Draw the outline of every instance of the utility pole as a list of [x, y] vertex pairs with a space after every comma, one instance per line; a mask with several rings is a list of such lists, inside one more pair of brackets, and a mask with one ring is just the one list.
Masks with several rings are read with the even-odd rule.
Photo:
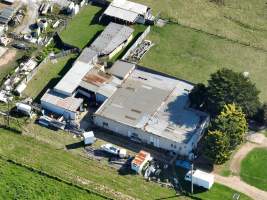
[[193, 196], [193, 188], [194, 190], [193, 181], [193, 162], [192, 160], [191, 167], [191, 193]]
[[9, 117], [10, 113], [10, 99], [8, 96], [7, 101], [8, 106], [7, 115], [7, 125], [9, 129], [10, 126], [10, 115]]

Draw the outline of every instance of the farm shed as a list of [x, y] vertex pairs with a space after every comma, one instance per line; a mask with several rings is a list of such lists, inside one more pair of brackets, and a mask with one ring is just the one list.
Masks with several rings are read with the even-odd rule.
[[114, 19], [118, 19], [125, 22], [130, 23], [138, 23], [145, 24], [146, 20], [152, 17], [151, 10], [150, 8], [144, 5], [126, 0], [113, 0], [106, 10], [104, 12], [102, 17], [101, 15], [100, 21], [103, 17], [107, 16], [110, 17]]
[[76, 119], [77, 115], [77, 111], [81, 108], [83, 101], [83, 99], [66, 96], [58, 93], [52, 90], [47, 90], [47, 92], [42, 96], [41, 100], [41, 104], [42, 108], [50, 111], [53, 113], [64, 116], [65, 119], [69, 119], [73, 120]]
[[134, 30], [131, 28], [127, 26], [122, 25], [111, 22], [89, 47], [98, 53], [98, 56], [107, 56], [108, 58], [112, 58], [112, 57], [126, 46], [132, 39]]
[[110, 98], [104, 102], [94, 115], [94, 122], [96, 125], [120, 134], [143, 142], [154, 146], [158, 148], [174, 151], [182, 155], [188, 156], [197, 145], [209, 121], [209, 116], [205, 113], [192, 109], [188, 107], [189, 102], [188, 95], [193, 86], [189, 83], [160, 75], [143, 71], [140, 69], [135, 69]]
[[55, 87], [54, 90], [60, 93], [68, 96], [72, 96], [75, 91], [78, 87], [83, 77], [94, 67], [93, 63], [97, 60], [97, 52], [94, 51], [88, 48], [86, 48], [77, 59], [74, 63], [72, 67], [67, 73], [60, 81]]

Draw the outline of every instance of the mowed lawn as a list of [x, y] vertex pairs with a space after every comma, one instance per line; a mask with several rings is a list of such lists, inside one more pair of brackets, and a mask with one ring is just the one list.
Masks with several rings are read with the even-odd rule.
[[[109, 196], [118, 199], [125, 199], [129, 196], [136, 198], [145, 200], [165, 198], [183, 200], [188, 200], [192, 198], [180, 196], [175, 198], [175, 191], [161, 187], [158, 184], [146, 182], [141, 176], [131, 174], [121, 175], [114, 169], [103, 163], [93, 160], [91, 160], [72, 152], [67, 152], [64, 148], [43, 142], [40, 141], [36, 138], [15, 134], [6, 130], [0, 129], [0, 154], [6, 157], [44, 171], [54, 176], [58, 176], [66, 180], [90, 189], [104, 193]], [[235, 192], [229, 188], [217, 184], [209, 191], [196, 194], [194, 196], [204, 200], [213, 200], [230, 199]], [[250, 198], [241, 195], [242, 199], [246, 200]], [[58, 134], [56, 131], [52, 134]]]
[[92, 42], [92, 41], [104, 28], [104, 26], [98, 24], [98, 19], [103, 11], [102, 8], [90, 5], [86, 6], [84, 6], [76, 16], [74, 16], [72, 20], [70, 20], [66, 28], [60, 34], [61, 39], [66, 43], [73, 45], [80, 48], [84, 48], [87, 44]]
[[34, 99], [39, 100], [46, 90], [50, 88], [53, 88], [58, 82], [66, 73], [71, 67], [75, 59], [75, 55], [70, 55], [72, 56], [69, 56], [58, 59], [56, 63], [53, 63], [49, 61], [47, 63], [43, 63], [36, 74], [28, 84], [26, 90], [25, 88], [24, 94], [33, 98]]
[[209, 33], [216, 34], [235, 40], [263, 48], [267, 51], [267, 8], [265, 0], [224, 0], [225, 4], [224, 6], [218, 6], [214, 1], [206, 0], [140, 0], [134, 0], [134, 1], [143, 3], [150, 6], [152, 8], [155, 15], [160, 11], [163, 18], [172, 18], [182, 24], [188, 26], [202, 30]]
[[249, 184], [254, 186], [262, 190], [263, 190], [267, 191], [267, 148], [258, 148], [251, 151], [242, 162], [241, 165], [241, 170], [240, 175], [243, 180]]
[[0, 199], [15, 199], [20, 200], [33, 199], [46, 200], [44, 199], [63, 200], [61, 199], [70, 200], [77, 200], [75, 199], [84, 200], [101, 200], [105, 198], [92, 194], [91, 194], [86, 191], [49, 178], [28, 170], [28, 169], [16, 165], [2, 160], [0, 160]]
[[212, 73], [223, 67], [227, 67], [239, 72], [249, 72], [251, 78], [261, 92], [261, 97], [263, 101], [267, 101], [267, 81], [266, 77], [267, 71], [267, 53], [235, 43], [199, 32], [174, 24], [168, 24], [162, 28], [154, 27], [149, 35], [149, 39], [155, 44], [147, 54], [145, 55], [140, 64], [154, 69], [195, 83], [207, 81]]

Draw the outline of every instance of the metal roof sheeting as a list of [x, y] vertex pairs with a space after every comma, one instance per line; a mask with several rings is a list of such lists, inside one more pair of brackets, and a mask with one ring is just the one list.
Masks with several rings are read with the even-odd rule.
[[54, 88], [56, 91], [66, 95], [71, 96], [72, 94], [79, 85], [82, 79], [87, 73], [87, 72], [91, 70], [94, 66], [91, 61], [97, 56], [97, 52], [95, 52], [87, 48], [81, 54], [75, 62], [72, 67], [67, 73]]
[[138, 16], [138, 13], [130, 12], [126, 10], [123, 10], [123, 9], [111, 6], [109, 6], [105, 11], [104, 13], [105, 15], [117, 18], [122, 19], [129, 22], [134, 23], [136, 20]]
[[52, 90], [47, 90], [47, 91], [43, 96], [41, 99], [41, 102], [45, 102], [51, 104], [69, 111], [76, 112], [78, 108], [79, 108], [83, 101], [83, 99], [79, 98], [77, 98], [65, 96], [56, 92]]
[[104, 14], [109, 16], [121, 19], [126, 21], [133, 22], [131, 23], [135, 22], [139, 14], [145, 16], [148, 9], [148, 7], [144, 5], [137, 3], [125, 0], [114, 0], [110, 5], [105, 11]]
[[123, 43], [126, 41], [127, 41], [134, 31], [133, 29], [127, 26], [122, 25], [111, 22], [104, 30], [96, 40], [91, 44], [90, 48], [94, 50], [95, 51], [99, 52], [100, 55], [107, 55], [111, 53], [112, 52]]

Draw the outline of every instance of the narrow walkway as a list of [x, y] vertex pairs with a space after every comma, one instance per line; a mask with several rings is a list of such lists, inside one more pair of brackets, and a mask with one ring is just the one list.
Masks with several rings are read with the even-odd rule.
[[253, 186], [251, 186], [246, 183], [240, 179], [241, 178], [236, 176], [224, 177], [216, 174], [215, 176], [215, 180], [216, 182], [231, 188], [240, 192], [250, 197], [255, 200], [267, 200], [267, 192], [261, 190]]

